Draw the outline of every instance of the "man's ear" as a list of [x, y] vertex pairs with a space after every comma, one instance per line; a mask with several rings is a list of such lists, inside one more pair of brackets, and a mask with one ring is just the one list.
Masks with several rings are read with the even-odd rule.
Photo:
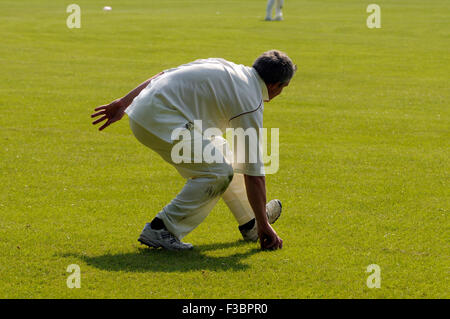
[[279, 85], [281, 83], [269, 83], [271, 84], [266, 84], [268, 90], [272, 91], [272, 90], [276, 89]]

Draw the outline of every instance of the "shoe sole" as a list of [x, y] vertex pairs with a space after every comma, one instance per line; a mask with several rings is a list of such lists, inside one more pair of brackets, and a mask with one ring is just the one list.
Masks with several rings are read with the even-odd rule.
[[142, 237], [144, 236], [140, 236], [138, 240], [141, 244], [147, 245], [149, 247], [153, 248], [157, 248], [162, 247], [161, 245], [145, 238]]
[[188, 248], [175, 248], [171, 246], [169, 246], [163, 245], [154, 241], [150, 239], [149, 239], [141, 234], [141, 235], [138, 240], [141, 243], [151, 248], [158, 248], [160, 247], [168, 250], [175, 251], [188, 250], [192, 250], [193, 248], [193, 246]]
[[280, 213], [278, 215], [270, 224], [274, 224], [279, 218], [281, 216], [282, 210], [282, 205], [280, 200], [276, 200], [280, 207]]

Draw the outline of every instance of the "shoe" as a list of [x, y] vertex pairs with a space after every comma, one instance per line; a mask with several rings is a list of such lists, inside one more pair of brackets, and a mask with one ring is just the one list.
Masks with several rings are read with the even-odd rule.
[[175, 236], [166, 229], [156, 230], [151, 228], [150, 223], [147, 223], [144, 228], [138, 239], [138, 241], [150, 247], [157, 248], [161, 247], [165, 249], [172, 250], [189, 250], [193, 248], [193, 245], [189, 243], [183, 243]]
[[272, 21], [272, 18], [270, 17], [265, 17], [265, 21]]
[[277, 199], [276, 199], [269, 201], [266, 206], [266, 213], [270, 224], [274, 224], [280, 216], [281, 215], [282, 207], [281, 201]]
[[[270, 202], [266, 204], [266, 212], [268, 219], [269, 223], [271, 224], [275, 223], [278, 218], [280, 217], [282, 209], [282, 205], [280, 200], [276, 199], [270, 201]], [[255, 221], [255, 225], [250, 229], [240, 229], [240, 231], [244, 239], [243, 240], [256, 242], [258, 239], [258, 232], [256, 223]]]
[[275, 16], [274, 19], [274, 21], [282, 21], [283, 20], [283, 16], [281, 15], [277, 16]]

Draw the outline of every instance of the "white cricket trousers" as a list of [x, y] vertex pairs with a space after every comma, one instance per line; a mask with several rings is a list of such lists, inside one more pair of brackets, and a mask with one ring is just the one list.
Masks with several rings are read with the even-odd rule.
[[[243, 174], [233, 174], [233, 169], [231, 165], [224, 160], [223, 163], [181, 163], [177, 164], [172, 161], [171, 156], [172, 144], [166, 142], [148, 131], [132, 119], [130, 118], [130, 127], [137, 140], [157, 153], [167, 162], [174, 166], [182, 176], [187, 180], [185, 185], [175, 198], [160, 211], [157, 215], [158, 218], [162, 219], [167, 229], [173, 234], [181, 240], [184, 237], [194, 229], [204, 220], [221, 197], [232, 212], [239, 225], [242, 225], [255, 218], [254, 214], [247, 197], [244, 178]], [[203, 140], [203, 144], [211, 142]]]
[[272, 14], [272, 10], [275, 3], [276, 1], [275, 10], [275, 16], [278, 17], [282, 16], [282, 9], [284, 4], [284, 0], [268, 0], [266, 10], [266, 18], [270, 18]]

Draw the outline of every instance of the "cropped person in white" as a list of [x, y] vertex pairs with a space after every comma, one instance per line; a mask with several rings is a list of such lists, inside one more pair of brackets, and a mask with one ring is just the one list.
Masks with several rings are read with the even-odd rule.
[[[92, 117], [102, 116], [92, 123], [96, 124], [105, 121], [100, 130], [121, 119], [126, 111], [129, 116], [131, 129], [139, 141], [156, 152], [166, 161], [173, 165], [187, 181], [180, 193], [158, 213], [151, 223], [147, 223], [138, 240], [149, 246], [176, 250], [191, 249], [192, 245], [179, 241], [203, 221], [220, 198], [223, 198], [238, 222], [240, 230], [245, 240], [260, 240], [262, 250], [282, 248], [282, 241], [270, 225], [281, 214], [281, 203], [272, 201], [266, 206], [266, 195], [264, 169], [259, 148], [256, 162], [230, 163], [230, 159], [221, 153], [223, 160], [218, 162], [194, 161], [175, 162], [171, 151], [177, 143], [200, 143], [202, 150], [209, 146], [221, 152], [216, 141], [226, 144], [225, 140], [219, 138], [214, 140], [202, 137], [206, 129], [216, 128], [224, 132], [229, 128], [256, 129], [262, 128], [264, 101], [269, 101], [279, 94], [289, 83], [296, 69], [291, 60], [282, 52], [274, 50], [263, 53], [251, 68], [217, 58], [199, 60], [164, 71], [149, 79], [125, 96], [109, 104], [98, 107]], [[187, 130], [193, 136], [191, 140], [179, 142], [173, 139], [173, 132], [182, 129]], [[187, 154], [194, 158], [196, 154]]]
[[283, 16], [282, 9], [284, 5], [284, 0], [268, 0], [267, 3], [266, 12], [266, 16], [265, 20], [267, 21], [271, 21], [272, 19], [272, 10], [275, 3], [275, 16], [273, 20], [278, 21], [279, 21], [283, 20]]

